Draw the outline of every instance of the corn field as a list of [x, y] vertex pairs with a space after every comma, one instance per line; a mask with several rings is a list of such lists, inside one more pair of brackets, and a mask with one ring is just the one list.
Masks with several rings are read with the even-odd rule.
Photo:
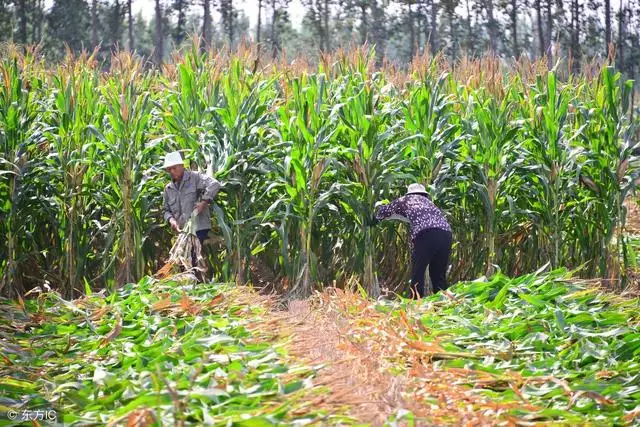
[[46, 64], [34, 50], [23, 53], [6, 46], [0, 65], [0, 235], [0, 291], [12, 297], [46, 281], [68, 298], [92, 288], [116, 288], [157, 270], [168, 257], [172, 236], [161, 215], [162, 188], [169, 178], [161, 168], [164, 152], [181, 149], [192, 167], [215, 177], [225, 184], [214, 205], [213, 241], [208, 246], [213, 273], [220, 279], [255, 284], [258, 264], [292, 296], [306, 296], [319, 286], [360, 284], [372, 295], [405, 287], [409, 262], [407, 230], [394, 224], [367, 225], [377, 203], [402, 195], [410, 182], [422, 182], [450, 220], [455, 236], [449, 281], [468, 279], [501, 271], [512, 276], [532, 271], [549, 262], [552, 267], [580, 268], [584, 276], [605, 278], [611, 286], [621, 286], [628, 258], [624, 234], [626, 198], [633, 193], [638, 180], [638, 121], [633, 110], [633, 84], [607, 66], [581, 75], [561, 76], [534, 62], [505, 65], [490, 57], [450, 64], [440, 57], [416, 59], [405, 72], [388, 67], [375, 69], [373, 51], [363, 50], [324, 56], [318, 65], [310, 65], [302, 58], [290, 64], [258, 62], [255, 49], [242, 48], [235, 52], [203, 52], [195, 45], [158, 71], [128, 53], [115, 53], [107, 70], [90, 55], [68, 58], [56, 65]]

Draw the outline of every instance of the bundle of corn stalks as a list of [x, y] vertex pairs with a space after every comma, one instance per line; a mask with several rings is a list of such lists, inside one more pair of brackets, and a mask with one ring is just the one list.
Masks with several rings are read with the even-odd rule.
[[169, 254], [169, 259], [165, 265], [157, 272], [155, 276], [161, 279], [174, 276], [178, 274], [193, 274], [197, 276], [199, 272], [203, 273], [207, 271], [206, 263], [202, 254], [202, 249], [201, 244], [195, 232], [195, 211], [185, 226], [180, 232], [176, 241], [172, 247]]

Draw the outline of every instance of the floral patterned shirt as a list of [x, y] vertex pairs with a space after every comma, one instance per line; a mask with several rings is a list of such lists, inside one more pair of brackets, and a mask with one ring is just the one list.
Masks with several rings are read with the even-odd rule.
[[376, 214], [376, 220], [382, 220], [394, 216], [398, 216], [409, 221], [410, 227], [411, 241], [415, 240], [419, 233], [424, 230], [436, 228], [448, 231], [452, 231], [450, 225], [443, 214], [428, 197], [418, 194], [408, 194], [397, 199], [387, 205], [380, 206]]

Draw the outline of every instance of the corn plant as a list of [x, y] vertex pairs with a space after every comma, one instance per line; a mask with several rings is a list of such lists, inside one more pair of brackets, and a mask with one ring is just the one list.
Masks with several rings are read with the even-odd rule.
[[0, 251], [4, 255], [0, 265], [1, 278], [0, 283], [0, 291], [6, 287], [11, 295], [23, 291], [22, 283], [21, 258], [28, 249], [22, 250], [21, 243], [28, 226], [23, 220], [21, 208], [28, 209], [33, 201], [23, 199], [25, 187], [28, 183], [23, 180], [25, 175], [32, 166], [38, 155], [38, 133], [35, 128], [41, 112], [40, 104], [37, 97], [37, 92], [42, 83], [38, 78], [23, 75], [19, 67], [17, 57], [4, 59], [0, 65], [0, 157], [0, 193], [1, 197], [0, 210], [2, 217], [0, 228], [6, 243], [6, 249]]
[[454, 237], [451, 281], [495, 272], [524, 273], [548, 262], [555, 267], [584, 267], [582, 274], [619, 282], [624, 260], [625, 199], [633, 193], [638, 177], [635, 153], [638, 127], [629, 114], [632, 85], [606, 67], [597, 78], [573, 76], [564, 82], [547, 70], [536, 76], [495, 68], [490, 82], [479, 78], [471, 63], [463, 62], [453, 73], [442, 58], [412, 74], [388, 67], [375, 69], [370, 52], [325, 56], [315, 69], [310, 64], [270, 65], [259, 71], [246, 51], [233, 54], [200, 51], [197, 45], [161, 70], [145, 69], [135, 56], [115, 54], [110, 70], [100, 70], [87, 55], [47, 68], [38, 56], [12, 53], [0, 62], [0, 214], [0, 230], [6, 237], [0, 245], [1, 292], [21, 292], [47, 280], [69, 295], [84, 281], [95, 287], [133, 281], [162, 264], [172, 242], [159, 209], [166, 176], [159, 171], [161, 151], [180, 149], [194, 166], [226, 184], [213, 206], [216, 218], [212, 240], [225, 240], [213, 270], [227, 279], [253, 282], [252, 262], [265, 262], [293, 297], [308, 295], [316, 285], [360, 283], [375, 296], [380, 282], [399, 287], [407, 270], [406, 236], [401, 226], [367, 226], [377, 201], [398, 197], [409, 181], [421, 181], [452, 224]]
[[[270, 186], [270, 191], [279, 190], [279, 196], [265, 214], [265, 220], [276, 219], [290, 229], [283, 234], [287, 239], [283, 248], [288, 254], [282, 262], [289, 266], [288, 277], [292, 285], [289, 292], [292, 297], [305, 297], [311, 294], [313, 284], [317, 276], [317, 261], [312, 238], [318, 215], [340, 189], [340, 184], [336, 182], [330, 185], [324, 182], [324, 175], [333, 161], [330, 152], [335, 131], [333, 124], [328, 120], [326, 86], [326, 79], [322, 74], [318, 76], [305, 76], [294, 78], [291, 84], [291, 101], [279, 108], [277, 112], [275, 136], [276, 143], [282, 147], [284, 164], [274, 175], [274, 181]], [[296, 256], [290, 261], [291, 253]]]
[[[102, 95], [107, 106], [106, 118], [107, 126], [102, 130], [90, 125], [89, 128], [102, 144], [98, 145], [104, 190], [100, 196], [100, 201], [109, 213], [106, 238], [109, 243], [104, 250], [105, 273], [110, 271], [116, 285], [132, 282], [143, 275], [145, 261], [142, 252], [145, 229], [145, 219], [144, 214], [148, 208], [145, 202], [147, 196], [145, 172], [156, 146], [148, 142], [147, 132], [151, 116], [152, 105], [148, 91], [150, 80], [141, 75], [141, 68], [139, 62], [129, 62], [114, 71], [114, 76], [103, 85]], [[117, 268], [117, 276], [112, 275]]]
[[520, 129], [518, 124], [513, 120], [512, 113], [513, 107], [508, 96], [500, 102], [490, 95], [481, 91], [468, 93], [467, 112], [469, 118], [462, 120], [466, 137], [465, 142], [460, 148], [460, 160], [467, 163], [472, 175], [471, 189], [483, 207], [483, 232], [486, 244], [486, 275], [493, 274], [496, 258], [496, 240], [499, 229], [499, 222], [505, 203], [504, 192], [507, 181], [514, 172], [516, 167], [523, 159], [518, 157], [519, 144], [514, 140]]
[[403, 132], [403, 123], [399, 120], [400, 106], [385, 102], [379, 88], [383, 85], [382, 74], [369, 82], [355, 77], [343, 78], [339, 85], [337, 113], [342, 122], [335, 139], [345, 147], [340, 151], [346, 168], [346, 181], [351, 184], [341, 198], [340, 203], [345, 212], [354, 216], [358, 227], [354, 234], [358, 256], [355, 260], [361, 272], [361, 282], [369, 294], [375, 298], [380, 294], [380, 288], [375, 265], [378, 255], [375, 245], [375, 229], [371, 227], [370, 221], [373, 217], [376, 203], [383, 198], [390, 197], [389, 189], [397, 189], [400, 183], [408, 181], [412, 176], [406, 171], [407, 163], [405, 159], [410, 140], [400, 138]]
[[55, 181], [59, 183], [57, 194], [57, 204], [60, 213], [59, 230], [63, 247], [63, 254], [60, 260], [60, 274], [65, 280], [65, 296], [70, 297], [87, 276], [92, 237], [91, 221], [96, 219], [98, 209], [94, 195], [94, 178], [98, 175], [95, 140], [87, 130], [87, 126], [101, 126], [106, 108], [100, 97], [98, 76], [90, 68], [66, 64], [53, 81], [54, 96], [52, 110], [47, 119], [48, 126], [45, 136], [51, 145], [52, 156], [50, 156], [48, 166], [57, 176]]
[[585, 130], [581, 135], [586, 150], [583, 159], [584, 163], [581, 168], [581, 179], [596, 201], [594, 214], [601, 219], [595, 223], [593, 240], [600, 242], [600, 253], [597, 257], [601, 276], [616, 282], [620, 271], [620, 256], [623, 252], [624, 226], [626, 209], [622, 203], [633, 189], [638, 176], [637, 157], [633, 152], [638, 143], [633, 139], [635, 130], [629, 118], [630, 97], [633, 86], [633, 81], [624, 81], [619, 73], [615, 73], [611, 66], [603, 70], [591, 104], [596, 108], [581, 108], [578, 120]]
[[[257, 192], [264, 177], [269, 171], [269, 150], [265, 140], [270, 117], [267, 113], [269, 109], [270, 81], [254, 82], [252, 77], [245, 74], [242, 65], [238, 60], [233, 71], [220, 80], [220, 104], [215, 108], [212, 122], [205, 126], [202, 148], [208, 160], [209, 167], [225, 183], [226, 199], [220, 198], [215, 210], [216, 217], [223, 230], [228, 230], [226, 238], [228, 256], [238, 283], [246, 283], [251, 253], [259, 230], [260, 218], [256, 210]], [[225, 207], [225, 212], [221, 211], [220, 206]]]
[[566, 205], [571, 194], [570, 186], [576, 165], [576, 156], [579, 151], [570, 145], [571, 134], [567, 134], [567, 122], [570, 102], [570, 95], [567, 89], [561, 90], [557, 88], [557, 76], [551, 71], [546, 78], [546, 86], [542, 78], [538, 78], [531, 101], [530, 119], [526, 123], [526, 131], [529, 137], [527, 147], [532, 162], [531, 169], [537, 196], [531, 207], [535, 214], [537, 225], [543, 236], [543, 241], [540, 250], [549, 255], [553, 266], [560, 266], [563, 235], [563, 229], [567, 224]]
[[420, 182], [429, 187], [434, 183], [448, 156], [451, 157], [461, 139], [458, 133], [458, 125], [455, 121], [454, 106], [454, 95], [447, 92], [447, 83], [450, 78], [449, 74], [443, 74], [436, 80], [426, 79], [415, 87], [409, 89], [408, 98], [404, 105], [405, 131], [414, 138], [411, 145], [410, 155], [411, 163]]
[[175, 147], [170, 147], [190, 150], [194, 160], [200, 166], [207, 167], [211, 162], [208, 155], [209, 144], [202, 144], [202, 138], [205, 131], [205, 126], [213, 121], [215, 108], [221, 103], [219, 70], [207, 60], [206, 54], [198, 52], [195, 44], [192, 50], [185, 55], [181, 63], [176, 65], [176, 81], [170, 78], [164, 77], [163, 82], [166, 88], [166, 93], [163, 101], [156, 101], [157, 105], [163, 112], [163, 124], [170, 132]]

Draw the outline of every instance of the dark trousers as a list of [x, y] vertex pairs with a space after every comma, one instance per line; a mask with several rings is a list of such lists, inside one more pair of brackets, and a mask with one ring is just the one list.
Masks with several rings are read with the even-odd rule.
[[206, 230], [200, 230], [196, 231], [196, 235], [202, 245], [204, 241], [208, 236], [208, 233], [211, 231], [208, 229], [204, 229]]
[[[204, 229], [206, 230], [200, 230], [196, 231], [196, 235], [201, 245], [202, 245], [204, 241], [208, 237], [209, 229]], [[196, 271], [196, 276], [199, 282], [204, 282], [204, 275], [201, 271]], [[196, 254], [194, 249], [192, 249], [192, 265], [196, 266], [197, 259]], [[203, 250], [202, 255], [205, 256], [204, 251], [204, 247]]]
[[433, 228], [421, 231], [413, 242], [411, 286], [415, 297], [421, 298], [425, 296], [425, 274], [427, 266], [429, 267], [429, 274], [434, 293], [447, 288], [446, 274], [451, 250], [452, 240], [452, 236], [451, 232], [445, 230]]

